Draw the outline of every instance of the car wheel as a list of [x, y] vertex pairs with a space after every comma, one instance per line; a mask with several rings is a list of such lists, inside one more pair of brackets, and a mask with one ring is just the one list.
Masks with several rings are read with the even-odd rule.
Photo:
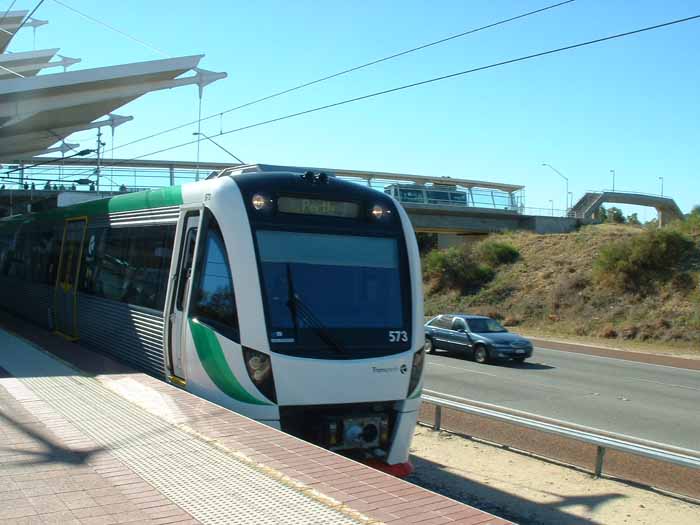
[[474, 347], [473, 354], [474, 361], [480, 364], [484, 364], [488, 362], [489, 358], [487, 349], [483, 345], [479, 345]]
[[434, 345], [431, 339], [426, 337], [425, 342], [424, 348], [426, 352], [426, 353], [433, 354], [435, 351]]

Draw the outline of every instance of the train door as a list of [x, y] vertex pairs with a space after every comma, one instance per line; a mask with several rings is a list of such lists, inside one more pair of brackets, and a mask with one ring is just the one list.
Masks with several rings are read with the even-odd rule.
[[170, 373], [176, 382], [185, 379], [185, 365], [183, 358], [185, 352], [186, 336], [186, 319], [185, 314], [186, 306], [189, 302], [189, 296], [191, 285], [194, 260], [196, 250], [198, 233], [200, 229], [201, 214], [199, 210], [194, 211], [187, 211], [181, 219], [181, 226], [178, 230], [180, 237], [178, 262], [175, 273], [171, 281], [171, 298], [168, 318], [168, 346]]
[[77, 320], [77, 285], [87, 225], [87, 217], [66, 219], [61, 247], [54, 297], [54, 324], [57, 332], [71, 339], [78, 339]]

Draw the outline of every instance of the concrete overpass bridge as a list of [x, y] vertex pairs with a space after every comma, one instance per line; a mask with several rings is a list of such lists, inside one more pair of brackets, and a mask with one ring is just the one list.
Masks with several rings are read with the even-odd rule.
[[[97, 169], [95, 158], [74, 157], [70, 159], [35, 157], [15, 160], [15, 164], [9, 166], [12, 178], [6, 178], [0, 189], [0, 216], [66, 205], [89, 199], [103, 198], [119, 193], [176, 185], [213, 176], [222, 170], [251, 173], [258, 171], [322, 171], [390, 194], [399, 200], [408, 213], [416, 232], [437, 234], [439, 246], [443, 247], [482, 237], [490, 233], [512, 230], [528, 230], [540, 233], [560, 233], [575, 230], [583, 221], [573, 217], [555, 216], [555, 210], [542, 210], [532, 213], [523, 205], [522, 192], [523, 186], [459, 178], [451, 176], [430, 177], [393, 173], [264, 165], [260, 164], [232, 166], [222, 163], [115, 159], [105, 162]], [[101, 173], [101, 185], [96, 187], [97, 173]]]
[[591, 222], [595, 220], [602, 205], [609, 203], [635, 205], [651, 207], [657, 209], [659, 226], [663, 226], [675, 220], [683, 219], [684, 215], [673, 198], [656, 195], [629, 192], [609, 191], [603, 191], [601, 192], [587, 192], [573, 207], [570, 212], [570, 216], [586, 221]]
[[523, 230], [544, 234], [551, 233], [565, 233], [573, 231], [580, 227], [585, 222], [574, 217], [566, 217], [546, 215], [533, 215], [521, 213], [516, 210], [504, 210], [484, 208], [476, 208], [438, 207], [406, 203], [402, 203], [408, 214], [416, 233], [434, 233], [438, 235], [437, 240], [438, 247], [443, 248], [460, 243], [479, 240], [488, 234], [506, 231]]

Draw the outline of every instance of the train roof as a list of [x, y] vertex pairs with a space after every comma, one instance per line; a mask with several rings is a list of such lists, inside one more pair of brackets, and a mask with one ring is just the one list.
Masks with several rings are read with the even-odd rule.
[[458, 178], [451, 177], [453, 175], [428, 176], [383, 172], [311, 167], [300, 167], [265, 164], [236, 165], [221, 172], [221, 174], [232, 175], [251, 173], [289, 172], [302, 173], [306, 171], [323, 172], [332, 176], [353, 178], [357, 178], [369, 181], [374, 180], [402, 182], [410, 182], [418, 184], [432, 183], [438, 185], [456, 185], [467, 188], [478, 188], [498, 190], [511, 193], [525, 189], [523, 185], [518, 185]]

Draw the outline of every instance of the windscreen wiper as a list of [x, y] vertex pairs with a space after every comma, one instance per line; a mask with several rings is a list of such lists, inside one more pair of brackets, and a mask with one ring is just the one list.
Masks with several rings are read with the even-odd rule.
[[300, 299], [298, 295], [295, 295], [293, 299], [297, 309], [297, 313], [305, 323], [307, 325], [328, 345], [334, 349], [338, 353], [345, 353], [344, 349], [331, 334], [328, 330], [303, 301]]
[[328, 330], [308, 306], [299, 297], [294, 290], [292, 274], [291, 269], [289, 264], [287, 264], [288, 296], [288, 300], [287, 305], [292, 315], [297, 341], [299, 340], [298, 335], [298, 318], [301, 318], [305, 325], [309, 326], [319, 338], [338, 353], [345, 353], [344, 349], [331, 334]]
[[299, 342], [299, 337], [298, 314], [296, 305], [296, 301], [293, 300], [296, 296], [294, 288], [290, 263], [286, 263], [286, 272], [288, 288], [288, 297], [287, 306], [290, 310], [291, 315], [295, 334], [295, 339]]

